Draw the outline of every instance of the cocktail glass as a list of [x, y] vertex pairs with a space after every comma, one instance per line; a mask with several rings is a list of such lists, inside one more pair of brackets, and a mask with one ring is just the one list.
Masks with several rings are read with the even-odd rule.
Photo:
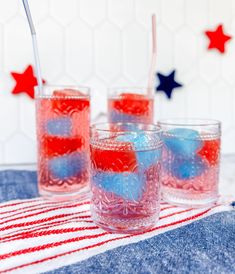
[[91, 207], [93, 221], [106, 230], [121, 233], [133, 233], [145, 230], [153, 226], [158, 219], [160, 204], [160, 195], [159, 191], [161, 162], [161, 149], [162, 145], [159, 127], [149, 124], [114, 123], [96, 124], [91, 129], [91, 190], [92, 194]]
[[38, 152], [38, 183], [40, 195], [59, 198], [68, 197], [81, 193], [87, 185], [89, 180], [89, 127], [90, 107], [89, 88], [82, 87], [56, 86], [44, 85], [43, 87], [36, 90], [36, 112]]
[[220, 160], [220, 148], [221, 122], [214, 120], [192, 119], [171, 119], [167, 120], [162, 120], [158, 123], [162, 130], [163, 147], [162, 162], [162, 196], [165, 201], [177, 204], [198, 207], [213, 204], [218, 199], [218, 187]]

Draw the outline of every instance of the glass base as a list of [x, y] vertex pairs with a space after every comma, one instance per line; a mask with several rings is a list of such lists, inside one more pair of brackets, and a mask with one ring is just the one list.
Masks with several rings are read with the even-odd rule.
[[176, 205], [184, 207], [192, 207], [196, 208], [207, 207], [212, 205], [216, 203], [218, 199], [218, 194], [213, 193], [208, 194], [208, 193], [197, 194], [193, 194], [185, 193], [181, 191], [177, 190], [173, 190], [163, 189], [162, 192], [162, 199], [166, 202]]
[[151, 217], [139, 218], [113, 218], [109, 216], [101, 216], [93, 211], [92, 212], [92, 218], [95, 223], [100, 227], [109, 232], [115, 233], [128, 234], [134, 234], [143, 232], [151, 228], [155, 225], [159, 218], [159, 214], [152, 215]]
[[49, 191], [39, 187], [39, 193], [43, 198], [55, 201], [61, 201], [76, 200], [81, 199], [90, 198], [90, 191], [89, 186], [85, 186], [77, 191], [71, 192], [57, 192]]

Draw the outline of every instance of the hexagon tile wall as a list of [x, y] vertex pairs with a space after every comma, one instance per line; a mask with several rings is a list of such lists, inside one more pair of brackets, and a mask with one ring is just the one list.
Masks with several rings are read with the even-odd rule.
[[[102, 119], [106, 107], [106, 96], [107, 88], [113, 86], [126, 86], [130, 85], [141, 86], [146, 85], [150, 61], [151, 39], [151, 21], [150, 16], [154, 11], [157, 15], [158, 52], [157, 63], [159, 72], [166, 73], [175, 68], [177, 69], [177, 78], [184, 84], [184, 88], [178, 90], [170, 101], [166, 99], [164, 94], [158, 93], [156, 97], [156, 119], [160, 118], [189, 116], [215, 118], [223, 121], [223, 153], [235, 153], [235, 98], [234, 94], [235, 82], [235, 41], [231, 40], [226, 54], [222, 55], [213, 51], [208, 52], [206, 48], [208, 41], [203, 33], [205, 29], [213, 28], [220, 23], [224, 25], [226, 32], [235, 37], [235, 1], [231, 0], [97, 0], [29, 0], [37, 31], [42, 69], [44, 78], [50, 83], [87, 85], [92, 88], [93, 102], [98, 102], [92, 113], [92, 120]], [[23, 94], [19, 96], [12, 96], [10, 92], [14, 86], [14, 82], [10, 76], [10, 71], [23, 71], [27, 65], [33, 63], [31, 39], [21, 0], [0, 0], [0, 127], [0, 164], [36, 162], [34, 102]]]

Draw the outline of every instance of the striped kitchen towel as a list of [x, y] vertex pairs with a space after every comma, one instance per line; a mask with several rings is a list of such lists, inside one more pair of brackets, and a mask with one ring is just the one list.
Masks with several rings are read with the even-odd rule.
[[90, 204], [88, 196], [85, 196], [80, 199], [66, 202], [59, 202], [38, 198], [23, 200], [15, 200], [0, 204], [0, 273], [39, 273], [51, 270], [67, 265], [82, 261], [98, 254], [117, 247], [134, 243], [150, 238], [156, 235], [188, 224], [217, 212], [226, 211], [228, 206], [220, 204], [214, 205], [213, 207], [196, 209], [190, 208], [183, 208], [175, 206], [162, 202], [161, 207], [160, 218], [156, 226], [146, 232], [133, 235], [121, 234], [113, 234], [105, 231], [96, 226], [92, 221], [89, 208]]

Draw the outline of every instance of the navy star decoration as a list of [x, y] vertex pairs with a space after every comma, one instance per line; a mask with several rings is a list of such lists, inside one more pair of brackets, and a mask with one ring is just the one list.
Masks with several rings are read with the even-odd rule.
[[156, 91], [158, 92], [160, 91], [165, 93], [168, 99], [171, 99], [172, 93], [175, 88], [179, 88], [183, 86], [182, 84], [175, 81], [175, 70], [174, 70], [168, 75], [166, 75], [166, 76], [160, 73], [157, 73], [157, 76], [159, 80], [160, 84], [157, 86]]

